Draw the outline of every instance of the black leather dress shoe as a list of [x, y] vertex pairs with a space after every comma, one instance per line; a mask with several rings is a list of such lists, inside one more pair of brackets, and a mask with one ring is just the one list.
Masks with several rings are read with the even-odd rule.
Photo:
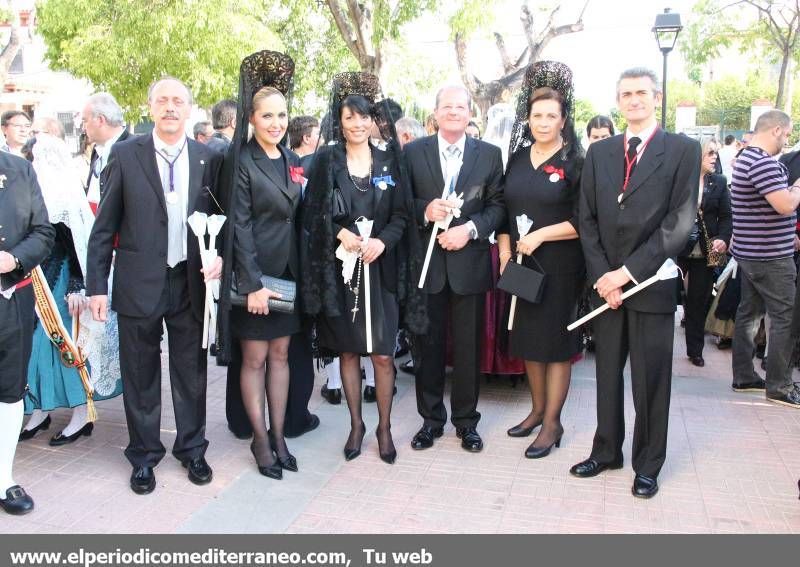
[[213, 479], [213, 472], [203, 456], [188, 460], [182, 462], [183, 466], [188, 469], [188, 477], [191, 482], [197, 485], [201, 485], [208, 484]]
[[252, 430], [247, 432], [235, 430], [229, 423], [228, 425], [228, 429], [237, 439], [244, 440], [250, 439], [252, 436]]
[[23, 515], [32, 511], [34, 507], [34, 503], [31, 497], [18, 485], [14, 485], [6, 490], [5, 499], [0, 498], [0, 507], [9, 514], [14, 515]]
[[376, 401], [376, 394], [375, 387], [368, 385], [364, 387], [363, 396], [364, 401], [368, 403], [372, 403]]
[[299, 432], [291, 431], [287, 430], [284, 436], [287, 438], [297, 438], [318, 428], [320, 424], [320, 418], [315, 414], [309, 414], [310, 417], [304, 426]]
[[635, 477], [632, 487], [632, 493], [635, 497], [648, 499], [653, 497], [657, 493], [659, 488], [658, 486], [657, 479], [637, 474]]
[[51, 424], [51, 419], [49, 415], [48, 415], [45, 420], [35, 427], [29, 430], [24, 429], [20, 432], [19, 437], [19, 441], [29, 440], [35, 436], [39, 431], [44, 431], [48, 429]]
[[92, 435], [94, 425], [92, 422], [88, 422], [79, 430], [73, 434], [68, 436], [61, 435], [63, 432], [57, 433], [54, 437], [50, 439], [49, 444], [51, 446], [59, 446], [72, 443], [77, 440], [82, 436], [86, 436], [88, 437]]
[[337, 405], [341, 404], [342, 394], [340, 388], [334, 389], [328, 389], [327, 385], [323, 385], [320, 392], [321, 396], [328, 401], [331, 405]]
[[130, 487], [136, 494], [145, 495], [153, 492], [156, 486], [156, 481], [154, 471], [152, 467], [142, 466], [134, 467], [130, 480]]
[[620, 469], [623, 465], [622, 461], [611, 463], [600, 463], [590, 458], [579, 463], [570, 468], [570, 473], [574, 476], [582, 478], [587, 478], [595, 476], [606, 470]]
[[691, 362], [694, 366], [700, 367], [704, 367], [705, 364], [704, 360], [702, 356], [690, 356], [689, 358]]
[[415, 373], [413, 360], [409, 359], [399, 365], [399, 369], [404, 372], [410, 374], [414, 375]]
[[483, 448], [483, 442], [475, 427], [471, 426], [472, 427], [457, 428], [457, 437], [461, 439], [461, 444], [462, 448], [470, 452], [480, 452]]
[[433, 446], [435, 438], [440, 438], [443, 434], [443, 427], [433, 427], [424, 425], [415, 435], [412, 439], [411, 446], [413, 449], [420, 450], [429, 448]]

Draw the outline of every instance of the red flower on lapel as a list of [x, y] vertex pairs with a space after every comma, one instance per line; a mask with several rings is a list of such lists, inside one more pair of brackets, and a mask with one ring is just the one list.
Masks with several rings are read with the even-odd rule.
[[563, 168], [557, 168], [552, 165], [547, 165], [543, 167], [543, 172], [550, 174], [554, 174], [554, 173], [558, 175], [559, 180], [565, 180], [565, 173]]
[[301, 184], [305, 181], [304, 174], [304, 168], [300, 166], [296, 167], [290, 166], [289, 169], [291, 179], [293, 183], [297, 183]]

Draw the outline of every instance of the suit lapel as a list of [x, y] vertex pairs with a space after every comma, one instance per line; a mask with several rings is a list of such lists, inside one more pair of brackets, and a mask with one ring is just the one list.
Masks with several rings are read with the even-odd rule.
[[[273, 183], [286, 198], [292, 201], [292, 198], [284, 179], [281, 179], [273, 165], [268, 161], [271, 160], [253, 137], [249, 143], [251, 146], [251, 153], [254, 162], [260, 171], [266, 175], [269, 180]], [[286, 165], [288, 168], [288, 159]]]
[[465, 141], [465, 148], [461, 167], [459, 171], [455, 188], [456, 195], [462, 193], [464, 187], [475, 164], [478, 160], [479, 153], [480, 153], [477, 141], [470, 137], [467, 137]]
[[196, 142], [192, 140], [187, 140], [187, 147], [189, 162], [189, 188], [187, 208], [187, 214], [192, 214], [191, 208], [200, 194], [206, 161], [200, 157], [200, 152]]
[[425, 138], [425, 157], [431, 172], [432, 178], [439, 187], [443, 187], [445, 182], [443, 173], [441, 167], [441, 163], [438, 146], [438, 135], [433, 135]]
[[622, 190], [624, 182], [624, 171], [625, 167], [624, 160], [624, 135], [618, 135], [608, 141], [609, 146], [606, 156], [602, 158], [605, 163], [607, 175], [610, 181], [609, 185], [612, 189], [615, 199], [619, 195]]
[[278, 146], [283, 156], [286, 171], [285, 175], [288, 185], [280, 186], [282, 191], [292, 204], [293, 206], [300, 198], [302, 187], [301, 183], [296, 183], [292, 180], [291, 167], [296, 167], [299, 165], [295, 163], [296, 157], [292, 155], [286, 147], [282, 145]]
[[[390, 161], [384, 158], [388, 157], [387, 153], [378, 151], [374, 148], [372, 149], [373, 161], [373, 166], [372, 179], [379, 178], [391, 175]], [[374, 186], [375, 202], [375, 216], [378, 216], [377, 212], [385, 193], [388, 191], [395, 190], [398, 188], [387, 184], [387, 188], [384, 190]]]
[[166, 204], [164, 195], [164, 191], [158, 170], [156, 160], [154, 143], [152, 135], [143, 135], [138, 142], [137, 157], [148, 181], [151, 187], [155, 193], [163, 209], [166, 213]]
[[623, 200], [628, 198], [632, 194], [662, 165], [665, 148], [665, 141], [666, 135], [663, 130], [658, 129], [648, 144], [640, 158], [633, 172], [627, 188], [624, 193]]

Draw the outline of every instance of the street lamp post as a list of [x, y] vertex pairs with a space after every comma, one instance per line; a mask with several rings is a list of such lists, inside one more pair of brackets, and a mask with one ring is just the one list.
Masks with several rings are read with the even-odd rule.
[[663, 56], [662, 89], [662, 109], [661, 126], [666, 130], [667, 90], [667, 57], [670, 51], [672, 51], [676, 43], [678, 35], [682, 29], [680, 17], [678, 13], [672, 13], [669, 8], [665, 8], [664, 12], [656, 16], [655, 24], [652, 29]]

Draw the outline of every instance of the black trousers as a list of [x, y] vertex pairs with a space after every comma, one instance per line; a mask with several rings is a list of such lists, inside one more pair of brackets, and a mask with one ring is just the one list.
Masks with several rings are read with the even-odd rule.
[[485, 294], [461, 295], [455, 293], [446, 285], [441, 292], [427, 295], [429, 330], [427, 336], [415, 339], [419, 342], [418, 351], [421, 357], [416, 382], [416, 392], [418, 412], [423, 417], [425, 425], [433, 427], [443, 426], [448, 419], [444, 403], [446, 352], [449, 315], [453, 349], [453, 380], [451, 392], [451, 421], [457, 427], [476, 426], [480, 419], [480, 414], [477, 410], [480, 379], [480, 344], [484, 313]]
[[697, 259], [681, 258], [680, 266], [688, 276], [688, 283], [684, 305], [685, 315], [685, 327], [686, 349], [687, 356], [694, 357], [702, 356], [704, 344], [705, 322], [712, 294], [714, 279], [714, 269], [707, 266], [706, 259]]
[[123, 398], [130, 440], [124, 454], [134, 466], [154, 466], [164, 457], [165, 449], [160, 440], [161, 408], [161, 365], [160, 344], [164, 321], [167, 325], [170, 381], [177, 433], [172, 452], [181, 461], [203, 456], [208, 445], [205, 435], [206, 420], [207, 356], [202, 347], [202, 322], [197, 320], [191, 308], [185, 261], [174, 268], [168, 270], [164, 291], [153, 314], [145, 319], [118, 315], [120, 342], [120, 361], [124, 392]]
[[591, 454], [592, 459], [603, 464], [622, 461], [622, 447], [625, 435], [623, 372], [626, 360], [630, 356], [633, 401], [636, 414], [632, 447], [632, 462], [635, 473], [651, 477], [657, 477], [665, 460], [671, 387], [674, 328], [674, 314], [636, 312], [621, 307], [616, 310], [609, 310], [594, 319], [596, 350], [597, 406], [597, 427]]
[[17, 403], [23, 398], [27, 382], [27, 371], [31, 352], [35, 318], [33, 289], [32, 285], [28, 285], [15, 291], [9, 300], [0, 296], [0, 403]]
[[[311, 418], [308, 406], [313, 390], [314, 382], [314, 372], [311, 342], [306, 332], [302, 331], [292, 336], [288, 354], [288, 361], [290, 368], [290, 380], [285, 429], [286, 437], [296, 437], [303, 433]], [[226, 416], [230, 430], [241, 437], [252, 433], [252, 428], [243, 406], [240, 384], [240, 377], [242, 360], [239, 342], [234, 340], [231, 346], [231, 360], [227, 368], [226, 401]]]

